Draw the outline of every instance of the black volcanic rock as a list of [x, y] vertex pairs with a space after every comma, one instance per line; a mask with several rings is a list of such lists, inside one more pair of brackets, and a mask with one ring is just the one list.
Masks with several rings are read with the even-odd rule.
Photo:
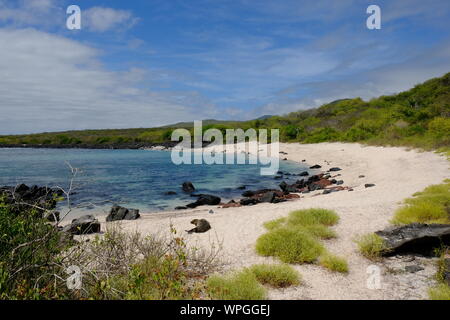
[[127, 208], [116, 205], [114, 205], [111, 209], [109, 214], [106, 218], [107, 223], [108, 222], [124, 220], [135, 220], [139, 218], [140, 217], [139, 210], [135, 209], [127, 209]]
[[99, 222], [94, 216], [90, 215], [86, 215], [76, 219], [72, 220], [72, 223], [66, 226], [61, 230], [72, 235], [82, 235], [101, 232], [100, 231], [100, 227], [101, 227]]
[[195, 191], [196, 190], [193, 184], [192, 183], [192, 182], [187, 181], [182, 184], [182, 190], [187, 193], [191, 193]]
[[375, 233], [384, 240], [385, 248], [382, 253], [387, 256], [398, 254], [411, 254], [434, 255], [435, 249], [450, 245], [450, 224], [426, 224], [415, 223], [398, 227], [394, 226]]

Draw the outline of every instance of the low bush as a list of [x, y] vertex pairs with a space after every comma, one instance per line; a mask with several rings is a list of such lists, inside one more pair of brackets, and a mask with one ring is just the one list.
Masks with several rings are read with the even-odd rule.
[[367, 234], [359, 237], [356, 242], [362, 255], [371, 260], [376, 260], [380, 258], [381, 254], [385, 247], [383, 239], [379, 236], [373, 233]]
[[224, 276], [216, 275], [210, 276], [207, 280], [207, 291], [212, 298], [218, 300], [265, 300], [267, 296], [267, 291], [258, 281], [256, 276], [248, 270], [244, 270], [239, 272], [235, 272]]
[[448, 284], [441, 283], [435, 287], [429, 289], [429, 296], [431, 300], [450, 300], [450, 286], [446, 285]]
[[344, 272], [348, 272], [348, 266], [345, 260], [329, 254], [319, 240], [323, 240], [336, 238], [336, 233], [328, 227], [338, 224], [339, 217], [336, 213], [330, 210], [322, 209], [305, 209], [291, 212], [287, 217], [274, 220], [265, 223], [264, 225], [268, 232], [257, 239], [256, 248], [257, 253], [263, 256], [273, 256], [278, 258], [285, 263], [314, 263], [319, 261], [319, 264], [333, 271]]
[[292, 228], [278, 228], [263, 235], [257, 240], [256, 251], [263, 256], [274, 256], [279, 258], [282, 262], [289, 263], [311, 263], [317, 260], [317, 258], [323, 253], [324, 248], [313, 236], [306, 232], [297, 230]]
[[443, 184], [435, 185], [426, 188], [424, 191], [416, 193], [413, 197], [405, 200], [405, 205], [401, 208], [397, 210], [391, 222], [395, 224], [406, 224], [418, 222], [419, 223], [450, 223], [450, 180], [446, 180]]
[[325, 254], [319, 258], [319, 264], [324, 267], [332, 271], [343, 273], [348, 273], [348, 264], [345, 259], [336, 256], [331, 254]]
[[261, 283], [270, 285], [274, 287], [286, 287], [300, 284], [301, 280], [300, 274], [294, 269], [290, 266], [285, 264], [261, 264], [255, 265], [248, 269], [255, 275], [257, 280]]

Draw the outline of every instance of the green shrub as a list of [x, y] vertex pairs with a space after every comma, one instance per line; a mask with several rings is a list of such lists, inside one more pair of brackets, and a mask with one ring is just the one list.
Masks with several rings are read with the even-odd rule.
[[259, 283], [255, 275], [248, 270], [245, 270], [240, 272], [236, 272], [225, 276], [215, 275], [209, 277], [206, 284], [207, 288], [207, 291], [213, 299], [220, 300], [266, 300], [267, 295], [266, 289]]
[[97, 236], [89, 242], [82, 244], [64, 256], [65, 265], [78, 265], [83, 271], [83, 285], [79, 298], [98, 300], [143, 300], [157, 300], [198, 299], [201, 295], [203, 281], [198, 281], [215, 269], [215, 263], [216, 251], [206, 252], [193, 248], [188, 248], [183, 239], [176, 236], [176, 232], [173, 228], [171, 237], [150, 236], [144, 237], [137, 232], [125, 232], [119, 229], [119, 225], [111, 224], [103, 236]]
[[289, 215], [287, 222], [288, 225], [292, 225], [299, 226], [297, 225], [306, 226], [317, 225], [332, 226], [338, 223], [339, 219], [339, 216], [331, 210], [323, 209], [307, 209], [305, 210], [300, 210], [292, 212]]
[[308, 226], [301, 227], [299, 228], [303, 229], [307, 232], [315, 237], [326, 240], [337, 238], [337, 236], [336, 232], [327, 227], [323, 225], [306, 225]]
[[360, 237], [356, 240], [357, 244], [362, 255], [371, 260], [376, 260], [381, 257], [381, 252], [385, 249], [384, 240], [379, 236], [373, 233], [367, 234]]
[[43, 219], [41, 211], [31, 207], [23, 207], [7, 203], [0, 198], [0, 299], [55, 299], [64, 297], [67, 293], [56, 276], [62, 272], [58, 264], [58, 256], [67, 245], [62, 239], [61, 235], [56, 228]]
[[319, 258], [319, 264], [324, 267], [332, 271], [334, 271], [342, 273], [348, 273], [348, 264], [345, 259], [336, 256], [331, 254], [325, 254]]
[[450, 300], [450, 287], [446, 284], [442, 283], [437, 286], [429, 289], [429, 296], [431, 300]]
[[391, 222], [395, 224], [406, 224], [418, 222], [421, 223], [450, 223], [450, 218], [449, 214], [450, 210], [450, 181], [446, 180], [444, 184], [429, 186], [424, 191], [416, 193], [413, 197], [405, 200], [405, 206], [397, 210]]
[[301, 279], [299, 273], [294, 269], [290, 266], [285, 264], [278, 265], [268, 264], [261, 264], [255, 265], [248, 269], [255, 275], [257, 280], [261, 283], [270, 285], [274, 287], [286, 287], [300, 284]]
[[256, 248], [257, 253], [263, 256], [273, 256], [279, 258], [282, 262], [289, 263], [315, 263], [320, 256], [325, 257], [324, 264], [330, 261], [335, 263], [337, 269], [342, 270], [347, 268], [344, 261], [328, 254], [326, 250], [318, 239], [331, 239], [337, 237], [336, 233], [328, 227], [338, 223], [339, 219], [338, 215], [334, 212], [330, 210], [313, 208], [314, 209], [308, 209], [293, 211], [286, 217], [266, 222], [264, 225], [268, 232], [257, 239]]
[[263, 235], [257, 240], [256, 247], [256, 251], [263, 256], [273, 256], [277, 257], [282, 261], [286, 263], [312, 263], [323, 253], [324, 249], [322, 245], [311, 235], [306, 232], [290, 228], [277, 228]]

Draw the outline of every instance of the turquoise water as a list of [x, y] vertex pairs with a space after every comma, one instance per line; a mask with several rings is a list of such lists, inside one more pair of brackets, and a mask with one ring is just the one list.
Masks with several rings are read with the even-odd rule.
[[[139, 209], [143, 212], [167, 210], [196, 200], [181, 191], [181, 184], [185, 181], [191, 181], [197, 189], [196, 193], [206, 193], [220, 196], [224, 200], [239, 198], [242, 191], [236, 189], [241, 185], [246, 185], [247, 189], [276, 188], [280, 181], [271, 176], [260, 176], [260, 165], [176, 165], [171, 162], [170, 152], [164, 151], [132, 150], [98, 150], [76, 149], [21, 149], [0, 149], [0, 186], [24, 183], [30, 185], [46, 185], [50, 187], [60, 186], [67, 189], [71, 178], [70, 170], [68, 164], [80, 170], [74, 181], [74, 193], [72, 200], [77, 212], [107, 210], [114, 203]], [[287, 161], [280, 161], [280, 171], [296, 173], [306, 170], [306, 165]], [[178, 194], [169, 196], [163, 193], [174, 190]], [[296, 177], [289, 178], [294, 181]]]

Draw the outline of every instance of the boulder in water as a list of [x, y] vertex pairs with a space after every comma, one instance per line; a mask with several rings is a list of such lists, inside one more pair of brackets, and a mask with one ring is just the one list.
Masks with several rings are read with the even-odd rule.
[[193, 184], [191, 183], [193, 182], [186, 181], [188, 182], [183, 182], [182, 186], [182, 190], [187, 193], [191, 193], [195, 191], [196, 190]]

